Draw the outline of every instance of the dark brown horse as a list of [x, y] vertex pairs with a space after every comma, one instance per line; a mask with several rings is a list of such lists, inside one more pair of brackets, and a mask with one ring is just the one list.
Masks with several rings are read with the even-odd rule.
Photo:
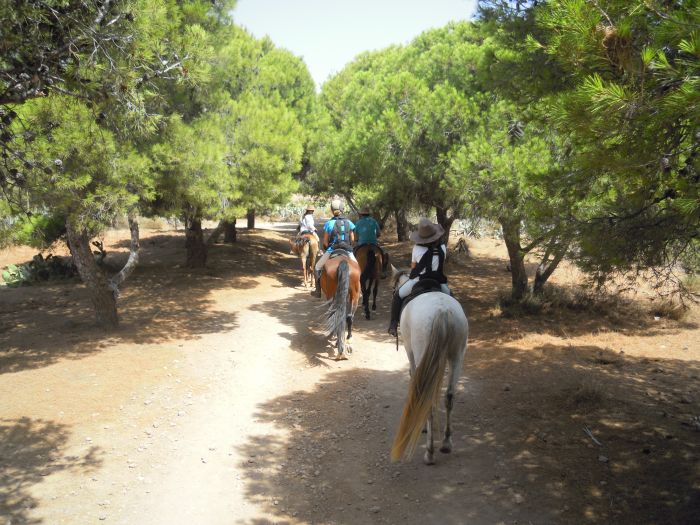
[[371, 292], [372, 295], [372, 310], [376, 310], [376, 299], [378, 291], [378, 286], [380, 278], [382, 278], [388, 262], [388, 257], [383, 254], [381, 249], [376, 244], [366, 244], [359, 247], [355, 250], [355, 255], [361, 270], [360, 281], [362, 296], [363, 307], [366, 319], [370, 319], [369, 302]]
[[328, 335], [335, 334], [336, 338], [336, 359], [346, 359], [351, 352], [352, 325], [353, 317], [359, 302], [360, 292], [360, 270], [358, 264], [347, 256], [344, 255], [329, 259], [325, 264], [320, 279], [321, 289], [325, 297], [329, 302], [326, 327]]

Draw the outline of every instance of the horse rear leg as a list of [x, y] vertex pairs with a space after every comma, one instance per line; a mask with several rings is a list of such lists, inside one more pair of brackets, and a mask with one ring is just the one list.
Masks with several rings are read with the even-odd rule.
[[346, 351], [348, 355], [352, 354], [352, 329], [353, 319], [352, 315], [348, 315], [346, 319], [347, 329], [347, 336], [346, 340], [347, 346]]
[[443, 442], [439, 450], [443, 453], [449, 453], [452, 451], [451, 426], [451, 414], [454, 402], [454, 395], [462, 368], [463, 352], [455, 361], [450, 363], [449, 381], [447, 388], [445, 400], [446, 416], [446, 423]]
[[373, 294], [372, 310], [375, 311], [376, 309], [376, 299], [378, 291], [379, 280], [376, 277], [374, 280]]
[[435, 464], [434, 454], [433, 431], [433, 409], [431, 409], [430, 414], [427, 421], [427, 434], [426, 451], [424, 455], [424, 463], [427, 465], [431, 465]]
[[371, 280], [369, 286], [367, 278], [361, 275], [360, 279], [361, 291], [362, 297], [363, 309], [365, 313], [365, 319], [370, 320], [369, 301], [371, 290]]

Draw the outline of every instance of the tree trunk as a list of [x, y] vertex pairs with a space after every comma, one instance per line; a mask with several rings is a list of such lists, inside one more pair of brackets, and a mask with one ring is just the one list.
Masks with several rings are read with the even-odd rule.
[[504, 240], [508, 251], [512, 281], [512, 286], [511, 297], [515, 300], [519, 300], [523, 298], [527, 289], [528, 279], [524, 263], [524, 259], [525, 253], [522, 251], [520, 241], [520, 222], [516, 220], [510, 220], [500, 219]]
[[105, 328], [110, 329], [118, 327], [119, 322], [115, 295], [105, 275], [97, 265], [90, 247], [90, 237], [84, 229], [77, 228], [68, 220], [66, 224], [68, 242], [74, 263], [82, 280], [86, 286], [95, 312], [97, 324]]
[[377, 218], [378, 223], [381, 230], [383, 230], [385, 226], [386, 222], [390, 215], [391, 212], [392, 211], [388, 210], [383, 213], [380, 213]]
[[396, 221], [397, 239], [400, 242], [408, 240], [408, 223], [405, 212], [403, 209], [394, 211]]
[[359, 211], [351, 196], [349, 194], [345, 193], [343, 195], [347, 203], [349, 208], [357, 215], [359, 215]]
[[233, 219], [233, 221], [224, 221], [224, 243], [236, 243], [237, 239], [236, 219]]
[[247, 228], [250, 230], [255, 228], [255, 210], [250, 208], [247, 212]]
[[186, 266], [190, 268], [201, 268], [206, 265], [207, 253], [207, 246], [205, 242], [201, 225], [201, 218], [190, 218], [187, 222], [185, 233], [186, 233]]
[[[557, 243], [553, 241], [547, 248], [541, 261], [537, 268], [533, 284], [533, 293], [537, 295], [542, 294], [544, 287], [544, 285], [563, 259], [568, 249], [569, 242]], [[550, 262], [549, 258], [553, 254], [554, 256]]]
[[454, 221], [454, 216], [448, 217], [446, 208], [438, 207], [436, 205], [436, 215], [437, 221], [443, 228], [445, 232], [443, 235], [442, 239], [446, 246], [448, 244], [451, 226]]
[[118, 274], [117, 274], [111, 278], [110, 282], [116, 298], [119, 294], [118, 287], [130, 276], [138, 263], [139, 259], [140, 242], [139, 241], [139, 227], [135, 209], [131, 210], [128, 215], [128, 222], [130, 230], [130, 251], [128, 259], [125, 265]]
[[224, 226], [225, 220], [220, 220], [218, 224], [210, 234], [206, 242], [210, 246], [218, 242], [222, 232], [224, 231]]

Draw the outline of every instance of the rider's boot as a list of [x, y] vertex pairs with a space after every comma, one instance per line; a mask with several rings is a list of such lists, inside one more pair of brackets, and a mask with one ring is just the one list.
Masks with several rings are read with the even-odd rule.
[[388, 330], [389, 334], [395, 337], [397, 336], [397, 332], [400, 316], [401, 311], [402, 299], [397, 292], [395, 292], [392, 299], [390, 322]]
[[321, 272], [314, 269], [315, 281], [315, 289], [312, 293], [313, 296], [320, 298], [321, 296], [320, 278]]

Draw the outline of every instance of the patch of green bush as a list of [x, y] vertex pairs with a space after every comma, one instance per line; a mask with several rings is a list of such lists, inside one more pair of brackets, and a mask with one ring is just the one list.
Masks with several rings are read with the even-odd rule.
[[9, 265], [3, 270], [1, 275], [5, 285], [12, 287], [31, 284], [37, 282], [55, 279], [61, 279], [70, 278], [76, 275], [76, 270], [71, 257], [56, 257], [50, 254], [45, 259], [40, 253], [33, 257], [32, 261], [22, 264], [13, 264]]
[[41, 249], [45, 249], [62, 236], [65, 232], [65, 217], [35, 214], [28, 217], [21, 218], [15, 225], [14, 244], [26, 245]]

